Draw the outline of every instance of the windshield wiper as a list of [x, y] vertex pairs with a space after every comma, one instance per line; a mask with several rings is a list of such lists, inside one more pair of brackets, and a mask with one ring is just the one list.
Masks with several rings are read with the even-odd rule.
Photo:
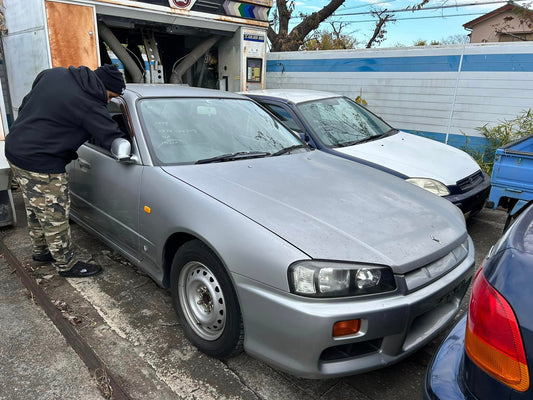
[[278, 156], [280, 155], [289, 153], [294, 150], [300, 148], [307, 148], [307, 146], [302, 144], [298, 144], [300, 145], [295, 145], [284, 148], [272, 154], [272, 156]]
[[398, 132], [399, 131], [395, 129], [391, 129], [385, 133], [377, 135], [371, 136], [361, 139], [342, 143], [337, 146], [338, 147], [345, 147], [349, 146], [363, 143], [372, 141], [386, 137]]
[[269, 152], [251, 151], [243, 151], [241, 152], [229, 153], [209, 158], [199, 160], [194, 163], [197, 164], [203, 164], [217, 162], [233, 161], [238, 159], [257, 158], [269, 156], [270, 154]]

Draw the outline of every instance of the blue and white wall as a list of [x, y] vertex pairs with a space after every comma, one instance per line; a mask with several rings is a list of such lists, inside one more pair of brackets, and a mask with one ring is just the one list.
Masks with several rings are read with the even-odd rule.
[[511, 119], [533, 107], [533, 42], [507, 44], [471, 44], [467, 45], [377, 49], [319, 51], [268, 53], [266, 87], [271, 88], [296, 88], [322, 90], [340, 93], [354, 99], [360, 95], [368, 102], [368, 108], [375, 112], [396, 128], [424, 135], [458, 146], [465, 143], [465, 135], [469, 136], [471, 145], [483, 144], [484, 140], [475, 129], [486, 124], [494, 125], [505, 119]]

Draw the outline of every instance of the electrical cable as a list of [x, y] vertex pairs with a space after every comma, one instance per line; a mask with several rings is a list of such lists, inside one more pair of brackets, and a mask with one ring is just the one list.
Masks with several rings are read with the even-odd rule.
[[[498, 0], [496, 1], [475, 2], [470, 3], [450, 5], [446, 5], [427, 7], [423, 7], [418, 10], [408, 9], [404, 9], [386, 10], [390, 13], [409, 12], [415, 12], [434, 10], [439, 10], [451, 8], [473, 7], [474, 6], [486, 5], [508, 3], [508, 0]], [[352, 16], [361, 15], [372, 15], [372, 10], [369, 11], [353, 13], [333, 13], [330, 17]], [[301, 19], [305, 18], [305, 16], [294, 16], [290, 19]], [[485, 12], [481, 12], [476, 14], [463, 14], [466, 15], [480, 15], [485, 14]], [[375, 3], [377, 4], [390, 3], [390, 1], [386, 2]], [[366, 6], [372, 6], [375, 4], [363, 5]]]
[[[486, 13], [466, 13], [462, 14], [454, 14], [444, 15], [422, 16], [415, 17], [395, 18], [389, 20], [389, 22], [409, 20], [426, 19], [441, 18], [439, 19], [447, 18], [467, 16], [483, 15]], [[343, 20], [329, 21], [327, 22], [332, 22], [336, 23], [341, 22], [348, 24], [357, 23], [361, 23], [376, 22], [376, 19], [370, 19], [366, 20], [361, 20], [349, 21]]]
[[[469, 3], [453, 5], [434, 6], [428, 7], [423, 7], [417, 10], [409, 9], [405, 9], [387, 10], [387, 12], [394, 13], [403, 12], [407, 12], [420, 11], [441, 9], [469, 7], [474, 6], [496, 4], [507, 3], [507, 0], [498, 0], [496, 1], [485, 2], [479, 3]], [[347, 13], [337, 14], [335, 13], [331, 16], [342, 16], [365, 15], [370, 13], [368, 12], [361, 12], [359, 13]]]

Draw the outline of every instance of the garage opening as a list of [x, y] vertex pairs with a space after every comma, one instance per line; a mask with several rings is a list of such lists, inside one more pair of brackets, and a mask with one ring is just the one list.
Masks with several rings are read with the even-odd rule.
[[223, 39], [231, 39], [235, 33], [231, 32], [209, 29], [203, 29], [132, 19], [97, 15], [97, 23], [101, 64], [110, 63], [118, 64], [119, 68], [123, 69], [127, 83], [163, 83], [186, 84], [190, 86], [219, 89], [218, 58], [219, 53], [218, 46]]

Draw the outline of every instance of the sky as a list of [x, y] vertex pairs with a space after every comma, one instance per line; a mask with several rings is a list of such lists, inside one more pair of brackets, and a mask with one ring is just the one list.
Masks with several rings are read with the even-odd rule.
[[[425, 7], [437, 7], [437, 9], [402, 12], [395, 12], [396, 22], [387, 24], [386, 40], [380, 45], [374, 47], [394, 47], [399, 45], [412, 46], [417, 40], [436, 41], [441, 42], [445, 39], [456, 35], [467, 35], [469, 32], [463, 28], [463, 24], [504, 5], [506, 1], [488, 0], [431, 0]], [[346, 24], [341, 32], [356, 38], [361, 43], [359, 47], [363, 47], [372, 35], [375, 25], [370, 14], [371, 9], [403, 10], [409, 6], [415, 5], [418, 1], [398, 0], [347, 0], [329, 19], [322, 23], [319, 29], [328, 28], [328, 21], [341, 22]], [[319, 10], [329, 2], [329, 0], [295, 0], [295, 15], [300, 12], [308, 14]], [[516, 1], [517, 4], [527, 5], [531, 2]], [[291, 21], [291, 27], [301, 20], [295, 19]]]

